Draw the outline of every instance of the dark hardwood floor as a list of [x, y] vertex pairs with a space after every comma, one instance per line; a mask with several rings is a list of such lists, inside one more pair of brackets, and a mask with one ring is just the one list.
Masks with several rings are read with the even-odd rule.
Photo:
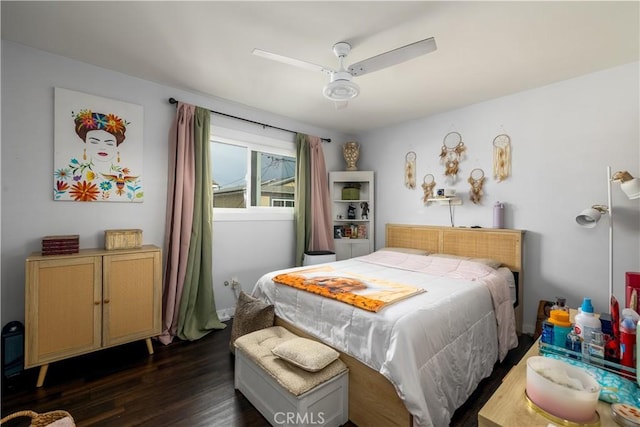
[[[234, 359], [228, 349], [230, 327], [230, 323], [226, 329], [213, 332], [197, 342], [175, 342], [167, 347], [154, 342], [155, 354], [149, 357], [144, 340], [51, 364], [43, 388], [35, 388], [38, 369], [29, 369], [18, 376], [2, 381], [2, 416], [27, 409], [40, 413], [61, 409], [68, 411], [79, 426], [182, 426], [195, 427], [268, 426], [267, 422], [259, 413], [234, 387]], [[496, 365], [492, 376], [484, 380], [465, 404], [454, 415], [451, 426], [477, 426], [477, 413], [498, 386], [511, 367], [518, 362], [534, 341], [531, 336], [521, 336], [519, 347], [511, 351], [504, 362]], [[28, 418], [7, 422], [4, 426], [29, 426]]]

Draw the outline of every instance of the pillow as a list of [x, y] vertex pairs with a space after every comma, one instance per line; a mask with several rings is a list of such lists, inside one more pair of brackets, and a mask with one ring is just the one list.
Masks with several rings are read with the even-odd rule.
[[477, 262], [485, 265], [489, 267], [494, 269], [498, 269], [502, 264], [502, 263], [496, 260], [491, 259], [487, 258], [475, 258], [471, 257], [454, 255], [450, 254], [430, 254], [429, 256], [442, 258], [446, 258], [463, 260]]
[[274, 306], [253, 297], [241, 291], [236, 306], [234, 318], [232, 323], [230, 343], [229, 342], [230, 351], [235, 354], [235, 348], [234, 343], [236, 339], [243, 335], [262, 329], [273, 326], [275, 317], [274, 312]]
[[309, 339], [298, 337], [286, 341], [278, 345], [271, 350], [273, 354], [302, 369], [311, 372], [316, 372], [321, 370], [339, 357], [339, 353], [335, 350], [322, 343]]
[[428, 255], [429, 253], [425, 250], [409, 248], [391, 247], [385, 247], [380, 250], [388, 251], [404, 253], [410, 254], [421, 255]]

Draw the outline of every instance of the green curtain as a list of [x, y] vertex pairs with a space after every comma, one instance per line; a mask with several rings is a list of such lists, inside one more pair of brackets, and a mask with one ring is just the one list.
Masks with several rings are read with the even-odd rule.
[[194, 144], [195, 166], [194, 182], [195, 192], [193, 222], [186, 273], [179, 311], [177, 334], [182, 340], [197, 340], [214, 329], [222, 329], [227, 326], [219, 320], [216, 311], [213, 290], [212, 259], [212, 229], [213, 213], [209, 140], [210, 118], [210, 111], [200, 107], [196, 107], [194, 125]]
[[311, 196], [310, 157], [310, 147], [307, 139], [307, 135], [298, 133], [296, 136], [296, 182], [295, 205], [295, 224], [296, 246], [295, 245], [296, 266], [301, 266], [303, 262], [304, 252], [307, 248], [311, 237]]

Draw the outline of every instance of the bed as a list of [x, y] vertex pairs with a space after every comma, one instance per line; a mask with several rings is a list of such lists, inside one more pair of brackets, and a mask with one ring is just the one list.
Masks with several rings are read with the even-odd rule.
[[[369, 255], [319, 266], [341, 274], [350, 274], [421, 288], [425, 291], [385, 307], [376, 313], [288, 286], [274, 283], [274, 279], [285, 273], [299, 272], [306, 267], [276, 271], [264, 275], [255, 286], [252, 295], [274, 304], [277, 324], [285, 327], [297, 334], [321, 341], [340, 351], [342, 360], [349, 366], [349, 419], [357, 425], [424, 426], [448, 424], [453, 413], [471, 394], [481, 380], [492, 372], [494, 364], [517, 344], [516, 330], [520, 330], [522, 299], [522, 231], [387, 224], [385, 247], [454, 255], [459, 257], [436, 257], [396, 250], [381, 250]], [[517, 298], [519, 310], [514, 311], [506, 277], [512, 272], [517, 276]], [[477, 260], [489, 259], [498, 261], [504, 267], [497, 269]]]

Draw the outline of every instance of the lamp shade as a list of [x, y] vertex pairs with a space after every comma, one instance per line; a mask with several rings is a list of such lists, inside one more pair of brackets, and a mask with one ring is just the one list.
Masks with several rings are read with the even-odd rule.
[[576, 221], [579, 225], [588, 228], [594, 228], [601, 217], [601, 212], [593, 207], [584, 210], [576, 217]]
[[635, 178], [621, 183], [621, 187], [622, 191], [626, 194], [629, 199], [636, 199], [640, 198], [640, 178]]
[[333, 101], [347, 101], [358, 96], [360, 89], [358, 85], [351, 80], [352, 76], [348, 71], [341, 70], [331, 73], [330, 81], [323, 89], [323, 95], [327, 98]]
[[326, 85], [323, 90], [324, 96], [329, 99], [335, 101], [346, 101], [355, 98], [359, 93], [359, 86], [355, 83], [351, 81], [345, 80], [334, 80]]

